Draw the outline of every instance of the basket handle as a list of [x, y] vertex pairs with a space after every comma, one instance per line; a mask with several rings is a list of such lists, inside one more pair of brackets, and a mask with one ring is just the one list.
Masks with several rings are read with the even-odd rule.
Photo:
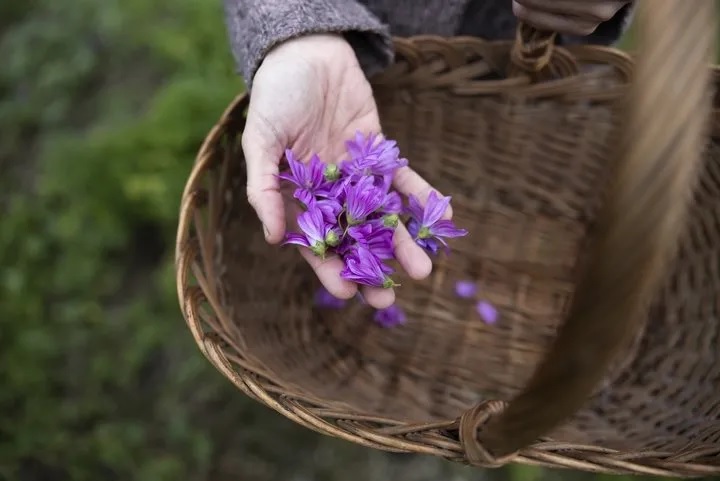
[[519, 21], [516, 31], [514, 43], [511, 52], [511, 63], [514, 68], [529, 73], [536, 73], [541, 71], [549, 65], [552, 59], [555, 42], [557, 36], [556, 32], [539, 30]]
[[583, 406], [606, 374], [615, 357], [643, 328], [648, 305], [658, 288], [681, 235], [701, 162], [711, 113], [711, 68], [715, 43], [715, 1], [690, 2], [686, 0], [638, 0], [636, 23], [638, 31], [639, 56], [624, 111], [627, 115], [620, 139], [617, 162], [608, 197], [594, 228], [588, 262], [579, 281], [568, 316], [549, 351], [524, 389], [497, 413], [497, 402], [481, 405], [465, 413], [460, 420], [460, 439], [469, 461], [488, 466], [545, 436]]

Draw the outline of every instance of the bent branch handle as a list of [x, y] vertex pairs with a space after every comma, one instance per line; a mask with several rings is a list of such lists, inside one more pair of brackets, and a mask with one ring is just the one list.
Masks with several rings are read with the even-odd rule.
[[503, 411], [481, 427], [472, 448], [499, 457], [515, 452], [547, 434], [579, 410], [605, 375], [619, 349], [628, 343], [643, 325], [647, 306], [662, 280], [682, 232], [704, 147], [711, 110], [711, 71], [709, 67], [715, 45], [715, 8], [713, 0], [638, 0], [636, 23], [638, 31], [638, 55], [635, 76], [628, 96], [627, 115], [609, 195], [597, 221], [588, 265], [577, 287], [567, 320], [560, 329], [554, 343], [525, 388]]

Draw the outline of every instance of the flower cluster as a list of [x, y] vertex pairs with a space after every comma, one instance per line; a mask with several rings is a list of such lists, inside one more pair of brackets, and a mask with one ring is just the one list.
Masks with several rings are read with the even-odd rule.
[[[441, 197], [434, 190], [430, 193], [424, 207], [415, 196], [409, 195], [406, 204], [400, 194], [391, 188], [394, 175], [398, 169], [407, 166], [408, 160], [401, 158], [396, 142], [373, 135], [365, 136], [358, 132], [354, 139], [346, 142], [347, 158], [338, 165], [325, 163], [315, 154], [306, 164], [297, 158], [291, 150], [286, 151], [286, 158], [290, 169], [279, 177], [293, 184], [295, 188], [293, 196], [303, 208], [296, 221], [301, 231], [286, 235], [285, 243], [307, 247], [317, 256], [324, 257], [330, 253], [337, 254], [345, 263], [340, 277], [359, 284], [375, 287], [391, 288], [398, 285], [391, 277], [394, 271], [387, 263], [395, 257], [393, 239], [395, 228], [405, 219], [407, 228], [416, 243], [430, 254], [437, 254], [442, 247], [447, 248], [446, 239], [468, 235], [467, 231], [456, 227], [450, 220], [442, 219], [450, 203], [450, 197]], [[374, 321], [385, 328], [406, 323], [407, 318], [403, 310], [397, 305], [375, 311]], [[348, 302], [337, 298], [322, 287], [316, 294], [315, 304], [323, 308], [342, 309]]]
[[406, 207], [400, 194], [391, 188], [395, 172], [409, 163], [401, 157], [396, 142], [373, 135], [365, 136], [358, 132], [354, 139], [346, 142], [347, 158], [338, 165], [325, 163], [315, 154], [307, 164], [301, 161], [289, 150], [285, 153], [290, 169], [279, 177], [295, 185], [294, 197], [301, 204], [303, 212], [296, 219], [301, 232], [286, 235], [285, 243], [307, 247], [317, 256], [324, 257], [330, 253], [337, 254], [344, 262], [341, 278], [366, 286], [388, 288], [398, 286], [391, 276], [395, 271], [386, 263], [395, 258], [393, 241], [394, 231], [404, 217], [408, 216], [407, 227], [417, 244], [431, 254], [436, 254], [441, 246], [448, 247], [445, 239], [468, 235], [466, 230], [456, 228], [451, 220], [441, 219], [450, 203], [450, 197], [441, 197], [435, 191], [431, 192], [424, 208], [416, 197], [410, 195]]

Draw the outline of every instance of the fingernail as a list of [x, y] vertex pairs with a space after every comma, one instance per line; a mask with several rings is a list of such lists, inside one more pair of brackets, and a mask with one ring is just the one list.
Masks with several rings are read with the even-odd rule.
[[265, 238], [268, 239], [270, 235], [270, 233], [267, 227], [263, 224], [263, 229]]

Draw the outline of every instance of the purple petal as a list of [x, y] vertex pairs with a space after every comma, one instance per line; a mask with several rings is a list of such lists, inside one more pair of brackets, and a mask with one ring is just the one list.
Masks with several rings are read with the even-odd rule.
[[469, 232], [466, 230], [457, 228], [451, 220], [440, 220], [429, 227], [430, 234], [436, 237], [456, 238], [466, 236]]
[[323, 286], [316, 291], [314, 298], [315, 305], [319, 307], [325, 308], [338, 309], [342, 308], [346, 305], [347, 301], [343, 299], [340, 299], [334, 296], [328, 291]]
[[422, 225], [430, 227], [441, 219], [448, 207], [452, 197], [440, 197], [434, 189], [429, 194], [422, 219]]
[[306, 235], [308, 242], [313, 245], [319, 242], [324, 243], [325, 236], [327, 229], [325, 225], [322, 213], [318, 208], [309, 208], [307, 211], [299, 215], [297, 219], [298, 225]]
[[298, 245], [310, 248], [311, 246], [307, 239], [304, 235], [297, 233], [287, 233], [283, 242], [282, 245], [291, 244]]
[[374, 321], [381, 326], [386, 328], [393, 327], [404, 324], [406, 323], [407, 319], [405, 312], [397, 305], [394, 304], [387, 308], [378, 310], [374, 313]]
[[306, 167], [301, 161], [297, 160], [293, 152], [289, 148], [285, 152], [285, 156], [290, 168], [292, 175], [294, 183], [301, 187], [307, 187], [307, 179], [308, 175]]
[[488, 324], [494, 324], [498, 321], [499, 313], [497, 309], [489, 303], [485, 301], [479, 301], [476, 305], [476, 309], [481, 318]]
[[283, 180], [288, 181], [294, 184], [299, 186], [298, 182], [294, 175], [291, 173], [284, 172], [279, 174], [278, 173], [277, 177]]
[[428, 254], [437, 255], [440, 250], [440, 245], [435, 238], [429, 238], [427, 239], [415, 239], [416, 244], [425, 250]]
[[342, 209], [342, 205], [333, 199], [329, 198], [327, 199], [315, 200], [312, 204], [315, 207], [321, 212], [325, 223], [333, 226], [338, 224], [338, 217]]
[[477, 290], [477, 286], [475, 282], [466, 280], [456, 281], [455, 288], [455, 292], [458, 297], [465, 298], [472, 298], [476, 296]]
[[303, 204], [306, 208], [311, 205], [314, 201], [314, 197], [310, 191], [304, 188], [296, 188], [293, 194], [293, 197]]
[[356, 181], [359, 176], [381, 176], [391, 175], [399, 168], [408, 165], [407, 159], [399, 159], [399, 149], [395, 141], [382, 139], [380, 135], [369, 134], [366, 138], [361, 132], [357, 132], [354, 139], [346, 142], [346, 147], [350, 160], [341, 164], [341, 170]]
[[366, 248], [361, 247], [351, 250], [352, 254], [344, 257], [345, 267], [340, 275], [343, 278], [357, 283], [374, 287], [383, 287], [389, 279], [387, 276], [392, 273], [392, 269], [388, 266], [384, 265], [377, 257]]
[[324, 175], [324, 168], [325, 164], [322, 162], [317, 154], [314, 154], [310, 160], [308, 172], [308, 177], [307, 182], [309, 183], [308, 188], [316, 189], [323, 185], [326, 181]]
[[346, 189], [346, 204], [348, 221], [351, 223], [364, 221], [368, 216], [380, 208], [385, 197], [385, 192], [377, 188], [373, 183], [373, 178], [369, 177], [364, 177], [356, 185], [348, 185]]
[[394, 230], [384, 226], [380, 223], [368, 223], [350, 227], [347, 232], [349, 236], [356, 240], [358, 244], [367, 249], [380, 260], [394, 259], [394, 246], [393, 242]]
[[348, 235], [357, 241], [362, 243], [366, 243], [368, 238], [372, 234], [373, 228], [372, 224], [366, 223], [349, 227], [347, 231]]
[[402, 204], [402, 200], [400, 196], [397, 192], [393, 191], [388, 193], [385, 197], [382, 204], [382, 209], [384, 213], [389, 214], [398, 214], [402, 212], [403, 205]]
[[368, 145], [373, 145], [375, 138], [375, 136], [371, 134], [369, 135], [367, 140], [361, 131], [357, 131], [355, 135], [354, 140], [350, 140], [345, 143], [347, 151], [351, 159], [361, 158], [365, 157], [368, 150]]
[[420, 222], [413, 218], [408, 221], [408, 222], [406, 226], [407, 229], [411, 236], [411, 237], [416, 238], [418, 235], [420, 227]]
[[[413, 219], [419, 222], [422, 222], [424, 213], [423, 215], [424, 210], [417, 197], [411, 194], [408, 197], [408, 203], [407, 210]], [[418, 234], [412, 234], [414, 238]]]

